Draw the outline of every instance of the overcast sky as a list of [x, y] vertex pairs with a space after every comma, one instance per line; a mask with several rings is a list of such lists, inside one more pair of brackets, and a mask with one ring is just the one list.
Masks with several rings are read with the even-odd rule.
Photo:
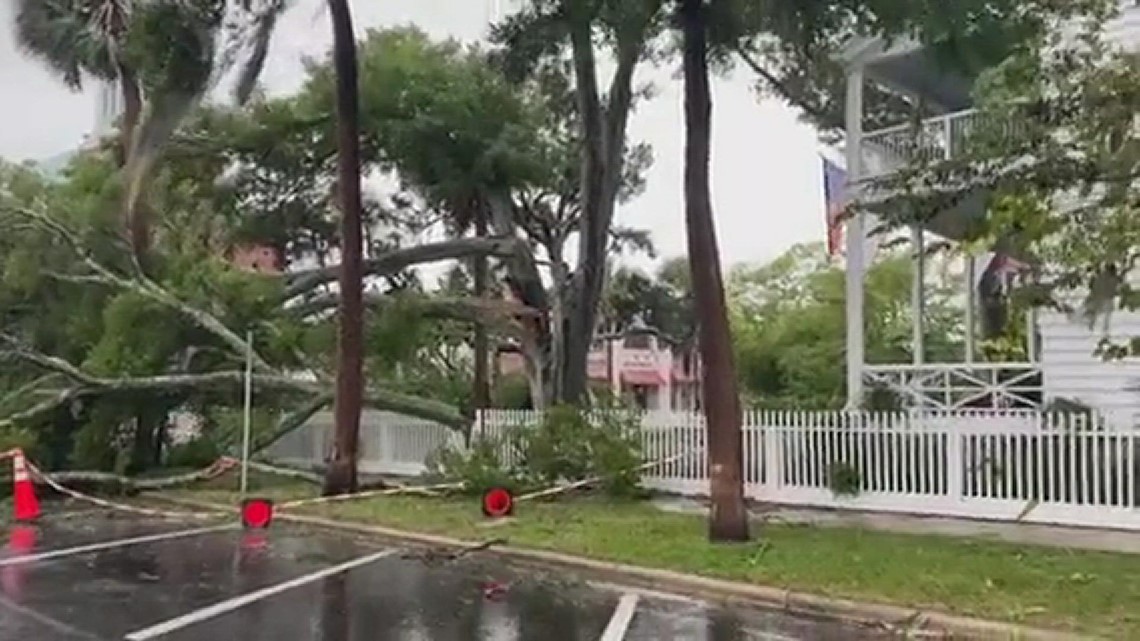
[[[798, 122], [793, 111], [776, 101], [758, 101], [750, 89], [748, 76], [742, 72], [714, 84], [713, 194], [722, 258], [726, 264], [769, 260], [796, 242], [824, 239], [824, 218], [818, 148], [814, 131]], [[72, 149], [91, 128], [95, 112], [94, 94], [71, 94], [37, 62], [26, 60], [13, 45], [11, 0], [0, 0], [0, 97], [0, 155], [8, 160], [43, 159]], [[631, 119], [630, 138], [650, 142], [656, 158], [645, 195], [620, 209], [618, 223], [649, 229], [663, 257], [685, 253], [682, 199], [682, 159], [683, 139], [681, 85], [674, 77], [675, 69], [645, 70], [639, 80], [653, 80], [660, 92]], [[474, 39], [481, 37], [496, 0], [353, 0], [357, 30], [414, 23], [435, 36]], [[323, 0], [298, 0], [277, 31], [263, 82], [271, 93], [290, 92], [301, 83], [301, 57], [322, 54], [332, 42]]]

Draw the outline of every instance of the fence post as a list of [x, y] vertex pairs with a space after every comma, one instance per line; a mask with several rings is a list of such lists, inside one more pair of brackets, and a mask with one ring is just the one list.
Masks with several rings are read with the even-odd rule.
[[757, 422], [757, 427], [760, 431], [764, 454], [763, 458], [764, 472], [763, 478], [766, 494], [777, 494], [782, 486], [782, 468], [781, 464], [783, 444], [783, 440], [780, 425], [775, 425], [771, 418], [771, 414], [767, 411], [757, 412], [760, 418]]
[[947, 441], [946, 449], [947, 453], [946, 461], [947, 469], [947, 491], [949, 499], [955, 503], [963, 501], [964, 497], [963, 473], [965, 466], [964, 455], [962, 445], [963, 434], [958, 430], [956, 422], [943, 419], [939, 421], [941, 431], [945, 433]]
[[[406, 457], [400, 449], [401, 445], [407, 443], [410, 439], [402, 438], [399, 433], [402, 429], [402, 416], [393, 413], [375, 412], [374, 421], [362, 422], [361, 431], [375, 435], [374, 442], [379, 446], [379, 451], [371, 453], [378, 466], [386, 468], [395, 466]], [[363, 414], [362, 419], [374, 414], [371, 411]]]

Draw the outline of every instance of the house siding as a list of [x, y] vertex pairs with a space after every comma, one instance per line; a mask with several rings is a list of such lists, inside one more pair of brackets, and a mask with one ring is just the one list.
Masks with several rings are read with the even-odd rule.
[[1121, 4], [1122, 14], [1106, 25], [1106, 36], [1109, 41], [1122, 45], [1127, 48], [1133, 50], [1140, 48], [1140, 0], [1122, 0]]
[[1140, 312], [1116, 312], [1109, 318], [1106, 332], [1101, 318], [1091, 328], [1086, 321], [1055, 312], [1042, 312], [1039, 316], [1039, 329], [1041, 337], [1041, 363], [1043, 375], [1043, 390], [1046, 402], [1064, 399], [1082, 403], [1099, 410], [1120, 426], [1140, 426], [1140, 391], [1129, 391], [1140, 384], [1140, 358], [1129, 358], [1107, 362], [1095, 353], [1100, 340], [1105, 337], [1115, 341], [1124, 341], [1140, 335]]

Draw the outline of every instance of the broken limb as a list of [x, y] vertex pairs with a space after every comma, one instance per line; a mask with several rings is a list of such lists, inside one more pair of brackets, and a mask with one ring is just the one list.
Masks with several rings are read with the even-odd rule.
[[[76, 383], [73, 387], [59, 391], [53, 396], [22, 412], [0, 419], [0, 427], [43, 418], [70, 402], [89, 398], [146, 392], [157, 393], [182, 393], [237, 392], [244, 384], [245, 372], [238, 370], [220, 371], [190, 374], [170, 374], [138, 377], [102, 378], [91, 375], [64, 360], [21, 347], [0, 349], [0, 356], [14, 357], [67, 377]], [[466, 429], [469, 421], [450, 405], [381, 388], [365, 389], [365, 404], [378, 409], [403, 413], [437, 422], [459, 430]], [[256, 392], [275, 392], [300, 393], [306, 397], [329, 396], [333, 393], [327, 386], [294, 378], [286, 375], [255, 372], [250, 379]]]
[[[519, 251], [523, 241], [513, 238], [466, 238], [422, 245], [389, 251], [364, 262], [364, 276], [385, 276], [395, 274], [411, 266], [452, 259], [459, 259], [479, 255], [511, 256]], [[340, 268], [339, 264], [298, 273], [287, 277], [284, 298], [288, 300], [304, 294], [336, 279]]]
[[[77, 234], [66, 226], [42, 212], [20, 207], [9, 209], [63, 242], [72, 250], [90, 272], [86, 274], [73, 274], [50, 271], [44, 273], [52, 278], [64, 281], [90, 284], [95, 283], [139, 294], [182, 315], [199, 327], [211, 333], [229, 347], [235, 354], [244, 355], [250, 349], [246, 341], [214, 316], [185, 302], [139, 272], [132, 277], [121, 276], [95, 259], [85, 248]], [[255, 368], [265, 371], [273, 369], [264, 358], [254, 351], [253, 358]]]

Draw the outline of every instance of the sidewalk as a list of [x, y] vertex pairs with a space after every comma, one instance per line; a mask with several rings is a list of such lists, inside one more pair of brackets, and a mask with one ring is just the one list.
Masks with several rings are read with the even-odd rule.
[[[897, 514], [831, 510], [795, 507], [773, 506], [763, 511], [752, 509], [753, 518], [771, 520], [784, 523], [811, 525], [821, 527], [840, 527], [982, 539], [1052, 547], [1140, 554], [1140, 533], [1116, 530], [1003, 522]], [[666, 497], [653, 500], [658, 508], [665, 511], [696, 514], [707, 514], [707, 505], [704, 501], [678, 497]]]

